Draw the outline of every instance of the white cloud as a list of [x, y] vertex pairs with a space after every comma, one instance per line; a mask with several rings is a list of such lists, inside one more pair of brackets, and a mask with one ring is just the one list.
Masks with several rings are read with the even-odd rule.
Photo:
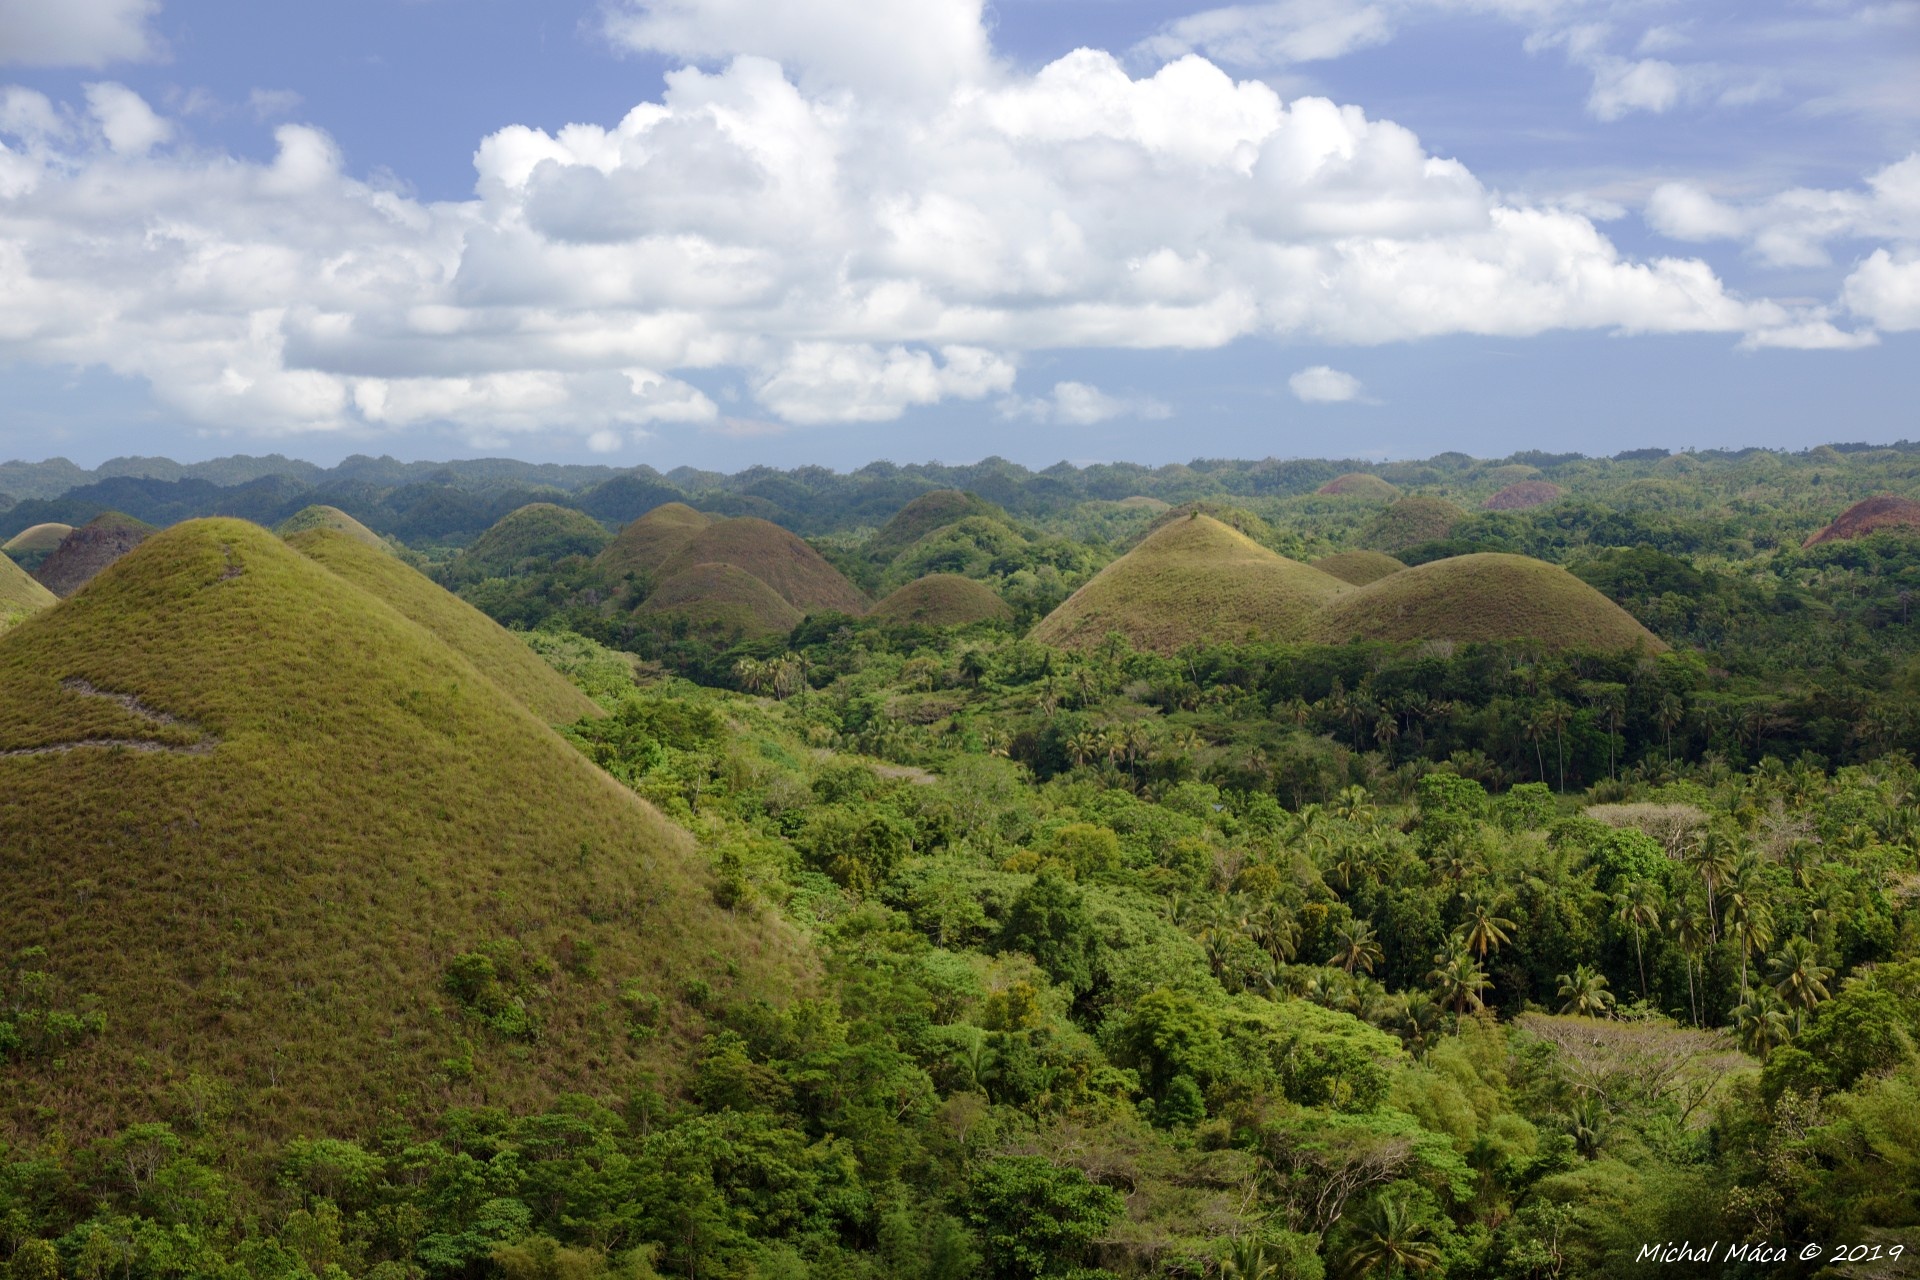
[[1908, 331], [1920, 329], [1920, 250], [1910, 244], [1897, 255], [1885, 249], [1876, 250], [1849, 275], [1843, 285], [1843, 298], [1848, 309], [1879, 327], [1889, 331]]
[[1392, 6], [1381, 4], [1354, 5], [1336, 0], [1283, 0], [1279, 3], [1234, 6], [1205, 11], [1175, 20], [1139, 46], [1140, 53], [1163, 58], [1175, 58], [1200, 51], [1228, 65], [1244, 67], [1271, 67], [1330, 59], [1391, 39], [1394, 27]]
[[1049, 395], [1031, 399], [1010, 396], [999, 404], [1001, 416], [1043, 423], [1084, 426], [1124, 417], [1154, 420], [1166, 419], [1172, 415], [1171, 407], [1153, 397], [1137, 395], [1112, 395], [1091, 384], [1075, 381], [1062, 381], [1055, 384]]
[[[765, 414], [796, 424], [885, 421], [943, 399], [1002, 401], [1027, 354], [1066, 348], [1211, 348], [1245, 338], [1372, 344], [1446, 334], [1531, 335], [1553, 330], [1763, 333], [1809, 320], [1795, 309], [1734, 295], [1697, 259], [1626, 257], [1586, 215], [1492, 193], [1462, 163], [1429, 154], [1408, 129], [1318, 97], [1293, 99], [1190, 55], [1137, 79], [1105, 52], [1082, 50], [1028, 74], [977, 53], [903, 50], [902, 59], [946, 57], [948, 87], [919, 98], [830, 69], [860, 4], [810, 5], [811, 30], [741, 0], [678, 3], [625, 11], [657, 44], [717, 56], [741, 42], [715, 15], [740, 19], [751, 39], [814, 70], [797, 81], [764, 56], [671, 72], [663, 94], [611, 124], [505, 128], [478, 142], [474, 198], [429, 204], [355, 178], [331, 137], [308, 124], [280, 125], [272, 159], [253, 162], [165, 141], [174, 127], [125, 90], [90, 98], [97, 130], [68, 127], [76, 113], [24, 91], [0, 99], [0, 358], [99, 367], [147, 380], [163, 405], [217, 431], [380, 431], [449, 421], [494, 440], [522, 431], [629, 434], [651, 422], [716, 422], [719, 411], [688, 380], [701, 373], [754, 399], [738, 419]], [[1040, 400], [1049, 421], [1089, 421], [1155, 407], [1082, 384], [1062, 383]], [[978, 21], [977, 5], [939, 0], [941, 22]]]
[[159, 47], [147, 24], [160, 7], [158, 0], [0, 0], [0, 65], [100, 67], [115, 61], [147, 59], [155, 55]]
[[1320, 364], [1304, 369], [1290, 376], [1288, 385], [1298, 399], [1306, 403], [1337, 403], [1354, 401], [1363, 398], [1364, 388], [1360, 380], [1352, 375]]
[[1736, 201], [1719, 198], [1694, 184], [1670, 183], [1654, 189], [1644, 210], [1648, 225], [1663, 235], [1683, 241], [1745, 240], [1749, 252], [1765, 265], [1780, 267], [1824, 266], [1830, 261], [1829, 242], [1852, 240], [1890, 240], [1911, 244], [1920, 241], [1920, 151], [1867, 176], [1864, 190], [1792, 189], [1763, 198]]

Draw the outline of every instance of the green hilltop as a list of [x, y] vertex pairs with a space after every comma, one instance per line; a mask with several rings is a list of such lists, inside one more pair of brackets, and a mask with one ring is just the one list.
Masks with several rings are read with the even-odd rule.
[[867, 616], [883, 621], [945, 627], [962, 626], [984, 621], [1011, 622], [1014, 616], [1011, 608], [987, 586], [974, 580], [953, 574], [933, 574], [906, 584], [877, 603]]
[[72, 530], [72, 526], [58, 522], [46, 522], [31, 526], [7, 540], [1, 550], [25, 571], [32, 572], [52, 553]]
[[901, 552], [930, 533], [970, 517], [981, 516], [1005, 520], [1005, 512], [974, 494], [952, 489], [941, 489], [922, 494], [907, 503], [862, 547], [862, 554], [879, 566], [891, 563]]
[[1360, 532], [1358, 542], [1363, 548], [1390, 553], [1402, 551], [1422, 543], [1445, 538], [1467, 514], [1461, 507], [1445, 499], [1423, 495], [1413, 495], [1400, 499], [1380, 512]]
[[578, 510], [543, 502], [527, 504], [509, 513], [484, 532], [447, 567], [449, 581], [467, 582], [543, 569], [555, 561], [572, 555], [595, 556], [612, 538], [598, 521]]
[[760, 637], [790, 632], [802, 619], [802, 613], [759, 578], [734, 565], [708, 562], [691, 566], [663, 580], [636, 612], [639, 616], [684, 619], [699, 630], [748, 637]]
[[388, 549], [387, 542], [357, 519], [336, 507], [316, 503], [304, 508], [277, 526], [274, 531], [284, 539], [312, 529], [330, 529], [347, 535], [369, 546], [384, 550]]
[[[196, 520], [155, 536], [79, 595], [0, 637], [0, 907], [10, 949], [35, 948], [46, 999], [76, 1012], [60, 1055], [0, 1058], [0, 1140], [26, 1149], [97, 1138], [190, 1088], [224, 1100], [226, 1133], [256, 1144], [301, 1134], [359, 1133], [456, 1105], [541, 1106], [569, 1093], [620, 1093], [683, 1054], [701, 1018], [680, 996], [693, 983], [778, 997], [797, 981], [783, 934], [720, 910], [688, 837], [604, 773], [434, 634], [323, 565], [244, 521]], [[341, 534], [302, 535], [362, 552]]]
[[680, 502], [669, 502], [654, 508], [626, 525], [596, 556], [595, 569], [609, 581], [617, 581], [633, 573], [652, 573], [699, 532], [713, 522], [713, 518]]
[[1363, 586], [1408, 567], [1403, 562], [1382, 552], [1358, 550], [1340, 553], [1312, 562], [1313, 567], [1355, 586]]
[[661, 582], [697, 565], [728, 564], [757, 578], [803, 614], [828, 611], [852, 614], [863, 613], [869, 603], [859, 590], [816, 551], [788, 530], [756, 517], [740, 517], [713, 522], [695, 534], [656, 567]]
[[57, 602], [57, 597], [9, 558], [0, 555], [0, 631], [10, 627], [28, 615]]

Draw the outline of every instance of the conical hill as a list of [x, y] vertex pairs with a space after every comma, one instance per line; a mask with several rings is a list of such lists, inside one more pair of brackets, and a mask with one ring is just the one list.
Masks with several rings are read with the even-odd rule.
[[793, 533], [758, 517], [739, 517], [714, 522], [698, 532], [658, 566], [657, 575], [661, 582], [687, 569], [704, 564], [729, 564], [758, 578], [803, 614], [817, 612], [864, 613], [869, 601], [835, 567]]
[[1467, 514], [1463, 509], [1446, 499], [1424, 495], [1412, 495], [1400, 499], [1382, 511], [1359, 532], [1358, 541], [1367, 548], [1389, 553], [1405, 550], [1423, 542], [1444, 539]]
[[0, 630], [6, 629], [27, 615], [57, 602], [57, 597], [9, 558], [0, 555]]
[[57, 596], [64, 598], [76, 592], [96, 575], [153, 533], [153, 526], [119, 512], [107, 512], [73, 530], [34, 572], [34, 576]]
[[1803, 545], [1809, 547], [1832, 541], [1862, 538], [1880, 532], [1911, 534], [1920, 530], [1920, 503], [1898, 495], [1884, 494], [1868, 498], [1850, 507], [1827, 526], [1811, 535]]
[[354, 537], [351, 533], [333, 528], [313, 528], [288, 539], [289, 545], [426, 629], [546, 722], [558, 725], [599, 713], [595, 704], [543, 660], [525, 642], [476, 609], [393, 556]]
[[753, 637], [788, 633], [802, 621], [803, 615], [768, 585], [736, 565], [704, 563], [680, 571], [663, 581], [637, 611], [640, 615], [683, 618], [702, 630], [714, 630]]
[[1399, 560], [1382, 552], [1358, 550], [1339, 553], [1313, 562], [1312, 566], [1356, 587], [1366, 585], [1390, 574], [1404, 570], [1407, 566]]
[[882, 564], [889, 562], [903, 550], [929, 533], [972, 516], [989, 516], [1004, 519], [1006, 514], [997, 507], [973, 494], [958, 490], [944, 489], [923, 493], [909, 502], [881, 527], [863, 549], [868, 558]]
[[1519, 555], [1481, 553], [1428, 562], [1387, 576], [1329, 602], [1309, 628], [1307, 639], [1336, 644], [1358, 639], [1393, 641], [1446, 640], [1461, 642], [1531, 639], [1555, 651], [1577, 650], [1610, 651], [1641, 647], [1657, 653], [1669, 647], [1612, 601], [1559, 566]]
[[605, 527], [582, 511], [545, 502], [527, 504], [507, 514], [486, 530], [448, 566], [449, 579], [465, 582], [543, 569], [571, 555], [595, 556], [611, 541]]
[[876, 604], [868, 616], [883, 621], [945, 627], [963, 626], [990, 620], [1012, 622], [1014, 612], [1001, 597], [983, 583], [954, 574], [932, 574], [907, 583]]
[[331, 529], [347, 535], [370, 547], [386, 550], [388, 545], [381, 537], [357, 519], [336, 507], [316, 503], [304, 508], [277, 526], [275, 532], [284, 539], [314, 529]]
[[1, 551], [28, 572], [32, 572], [46, 559], [73, 530], [71, 525], [55, 522], [45, 522], [28, 527], [6, 541]]
[[683, 503], [669, 502], [656, 507], [624, 526], [610, 543], [596, 556], [595, 567], [609, 580], [617, 581], [632, 573], [651, 573], [702, 530], [713, 522], [713, 518]]
[[259, 1143], [298, 1134], [364, 1133], [459, 1106], [539, 1107], [569, 1092], [619, 1098], [684, 1053], [700, 1017], [680, 996], [692, 984], [780, 998], [797, 985], [776, 927], [720, 911], [689, 837], [606, 775], [424, 628], [252, 524], [199, 519], [157, 535], [74, 598], [0, 637], [0, 901], [10, 957], [35, 947], [33, 1003], [75, 1016], [0, 1059], [0, 1141], [18, 1150], [85, 1141], [134, 1121], [157, 1118], [190, 1089], [232, 1111], [227, 1126]]
[[1298, 639], [1320, 606], [1352, 589], [1337, 578], [1281, 556], [1211, 516], [1197, 513], [1161, 526], [1127, 554], [1107, 566], [1035, 627], [1031, 639], [1061, 648], [1086, 650], [1098, 646], [1109, 632], [1119, 632], [1138, 648], [1169, 654], [1188, 644]]

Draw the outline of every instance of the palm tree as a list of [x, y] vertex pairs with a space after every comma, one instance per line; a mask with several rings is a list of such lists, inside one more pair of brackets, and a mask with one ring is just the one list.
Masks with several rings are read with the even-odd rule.
[[1251, 916], [1247, 933], [1276, 961], [1290, 961], [1296, 955], [1301, 933], [1299, 923], [1281, 902], [1271, 900]]
[[1700, 1018], [1694, 978], [1695, 965], [1707, 946], [1707, 925], [1697, 908], [1691, 903], [1670, 913], [1668, 927], [1685, 960], [1689, 986], [1690, 1009], [1696, 1026], [1700, 1024]]
[[1795, 936], [1789, 939], [1769, 960], [1769, 979], [1782, 1002], [1794, 1011], [1795, 1024], [1820, 1003], [1830, 997], [1825, 982], [1832, 977], [1833, 969], [1819, 963], [1820, 957], [1811, 943], [1804, 937]]
[[1685, 719], [1686, 711], [1683, 701], [1674, 694], [1668, 693], [1661, 698], [1655, 709], [1655, 719], [1664, 732], [1666, 744], [1666, 756], [1670, 763], [1672, 759], [1672, 732]]
[[1517, 928], [1516, 922], [1496, 914], [1497, 905], [1478, 901], [1470, 908], [1467, 920], [1463, 922], [1461, 932], [1464, 942], [1482, 961], [1489, 949], [1497, 951], [1500, 946], [1511, 941], [1511, 932]]
[[1773, 938], [1771, 912], [1762, 897], [1765, 887], [1762, 883], [1757, 861], [1749, 859], [1741, 863], [1727, 889], [1724, 925], [1741, 949], [1741, 998], [1746, 999], [1749, 958], [1756, 953], [1763, 954]]
[[1268, 1243], [1251, 1236], [1242, 1236], [1234, 1241], [1229, 1251], [1221, 1260], [1220, 1274], [1223, 1280], [1278, 1280], [1283, 1275], [1284, 1261], [1269, 1250]]
[[1441, 1251], [1431, 1240], [1428, 1225], [1415, 1217], [1405, 1196], [1377, 1195], [1353, 1221], [1354, 1240], [1340, 1257], [1340, 1270], [1346, 1276], [1360, 1278], [1380, 1274], [1388, 1276], [1433, 1271], [1441, 1265]]
[[1757, 1057], [1765, 1057], [1771, 1049], [1787, 1041], [1791, 1034], [1787, 1011], [1773, 990], [1763, 986], [1753, 990], [1745, 1001], [1731, 1011], [1742, 1047]]
[[1636, 955], [1644, 1002], [1648, 997], [1648, 987], [1642, 947], [1642, 932], [1646, 929], [1657, 929], [1660, 922], [1658, 889], [1649, 881], [1643, 879], [1633, 881], [1614, 895], [1615, 920], [1632, 929], [1636, 947]]
[[1335, 931], [1336, 948], [1328, 963], [1338, 966], [1351, 975], [1357, 968], [1370, 974], [1383, 956], [1371, 924], [1363, 920], [1355, 920]]
[[1491, 981], [1464, 945], [1456, 945], [1451, 949], [1437, 953], [1427, 980], [1434, 986], [1438, 1002], [1453, 1009], [1456, 1014], [1464, 1013], [1468, 1008], [1478, 1009], [1484, 1006], [1482, 993], [1491, 985]]
[[1733, 846], [1727, 838], [1709, 828], [1702, 830], [1694, 840], [1690, 853], [1690, 859], [1706, 890], [1710, 937], [1713, 942], [1718, 943], [1717, 921], [1719, 914], [1716, 898], [1717, 888], [1733, 874], [1736, 862]]
[[1572, 974], [1559, 974], [1557, 994], [1562, 998], [1561, 1013], [1601, 1018], [1616, 1001], [1604, 975], [1581, 963]]

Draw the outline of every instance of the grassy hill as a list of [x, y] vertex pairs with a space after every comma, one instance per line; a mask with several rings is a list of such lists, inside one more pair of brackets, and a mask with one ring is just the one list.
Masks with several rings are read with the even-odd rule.
[[1362, 586], [1407, 568], [1403, 562], [1382, 552], [1360, 550], [1339, 553], [1313, 562], [1311, 566], [1354, 586]]
[[1357, 541], [1363, 548], [1391, 553], [1407, 549], [1423, 542], [1443, 539], [1467, 514], [1462, 508], [1447, 500], [1430, 496], [1414, 495], [1400, 499], [1382, 511], [1361, 530]]
[[785, 529], [757, 517], [741, 517], [714, 522], [698, 532], [658, 566], [660, 583], [686, 570], [704, 564], [729, 564], [760, 580], [802, 613], [831, 611], [853, 614], [864, 613], [869, 601], [841, 573], [802, 540]]
[[987, 620], [1012, 621], [1013, 611], [999, 596], [982, 583], [954, 574], [934, 574], [904, 585], [876, 604], [867, 616], [885, 621], [947, 627], [962, 626]]
[[595, 566], [609, 581], [617, 581], [632, 573], [652, 573], [699, 532], [713, 522], [713, 518], [679, 502], [669, 502], [654, 508], [626, 525], [596, 556]]
[[1564, 492], [1559, 486], [1545, 480], [1523, 480], [1508, 485], [1489, 497], [1483, 505], [1486, 510], [1500, 511], [1525, 509], [1546, 504], [1558, 500]]
[[155, 532], [154, 526], [118, 512], [107, 512], [74, 529], [40, 565], [33, 576], [57, 596], [64, 598], [74, 593], [109, 565]]
[[[364, 1133], [461, 1105], [538, 1106], [571, 1092], [618, 1098], [684, 1052], [701, 1019], [682, 996], [694, 983], [779, 996], [795, 984], [783, 935], [716, 908], [706, 872], [686, 835], [601, 771], [427, 630], [255, 525], [205, 519], [158, 534], [79, 595], [0, 637], [0, 751], [38, 750], [0, 757], [0, 907], [10, 952], [41, 946], [39, 1002], [76, 1017], [60, 1044], [0, 1059], [0, 1141], [29, 1149], [74, 1143], [171, 1110], [189, 1090], [227, 1113], [222, 1131], [253, 1143], [291, 1136]], [[113, 749], [78, 739], [140, 743]]]
[[0, 631], [6, 630], [30, 614], [57, 602], [57, 597], [9, 558], [0, 555]]
[[611, 536], [601, 524], [583, 512], [549, 503], [531, 503], [508, 513], [483, 533], [448, 566], [449, 581], [469, 582], [547, 568], [554, 562], [572, 555], [594, 556], [610, 542]]
[[277, 526], [275, 532], [284, 539], [312, 529], [331, 529], [347, 535], [368, 546], [384, 550], [388, 547], [387, 542], [358, 520], [338, 508], [317, 503], [304, 508]]
[[862, 552], [876, 564], [888, 564], [901, 552], [933, 531], [973, 516], [993, 517], [1004, 520], [1006, 514], [997, 507], [973, 494], [950, 489], [932, 491], [916, 497], [897, 512], [862, 548]]
[[1342, 495], [1386, 501], [1390, 501], [1400, 496], [1400, 490], [1388, 481], [1369, 473], [1347, 473], [1336, 477], [1321, 486], [1315, 493], [1322, 495]]
[[314, 528], [287, 539], [292, 547], [427, 630], [548, 724], [569, 723], [598, 712], [596, 706], [528, 647], [522, 639], [394, 557], [336, 528]]
[[57, 522], [46, 522], [31, 526], [7, 540], [0, 550], [24, 570], [31, 572], [52, 553], [72, 530], [72, 526]]
[[1166, 654], [1197, 641], [1232, 642], [1253, 638], [1286, 640], [1300, 636], [1319, 606], [1351, 589], [1337, 578], [1279, 555], [1211, 516], [1195, 512], [1160, 526], [1131, 551], [1106, 567], [1036, 626], [1030, 638], [1060, 648], [1083, 650], [1097, 647], [1109, 632], [1119, 632], [1139, 648]]
[[1534, 639], [1555, 651], [1576, 650], [1614, 651], [1642, 645], [1654, 652], [1668, 647], [1620, 607], [1561, 567], [1518, 555], [1481, 553], [1434, 561], [1389, 575], [1329, 602], [1307, 629], [1307, 639], [1332, 645], [1358, 639], [1395, 641], [1450, 640], [1459, 642]]
[[1884, 494], [1868, 498], [1850, 507], [1828, 525], [1807, 538], [1803, 545], [1809, 547], [1832, 541], [1862, 538], [1876, 532], [1920, 532], [1920, 503], [1896, 495]]
[[684, 618], [698, 629], [750, 637], [783, 634], [792, 630], [803, 618], [801, 612], [760, 579], [733, 565], [705, 562], [683, 570], [665, 579], [636, 611], [641, 616]]

